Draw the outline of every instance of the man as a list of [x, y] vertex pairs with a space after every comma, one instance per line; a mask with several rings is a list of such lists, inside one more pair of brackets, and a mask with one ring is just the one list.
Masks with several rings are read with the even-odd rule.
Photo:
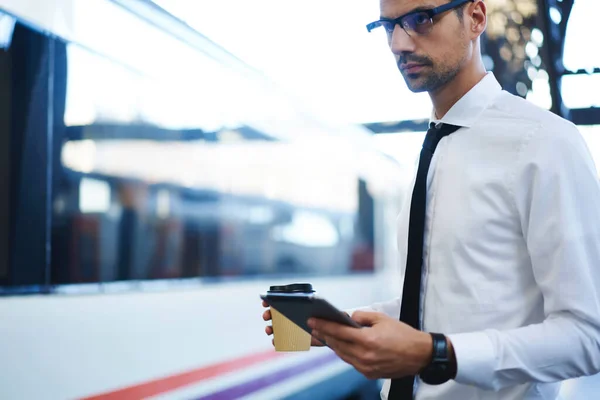
[[[410, 202], [406, 202], [398, 220], [398, 244], [404, 277], [402, 297], [354, 312], [352, 318], [365, 327], [359, 330], [323, 320], [308, 320], [314, 336], [323, 340], [345, 361], [369, 378], [387, 378], [381, 398], [462, 400], [477, 399], [557, 399], [561, 380], [600, 372], [600, 186], [596, 170], [581, 136], [574, 125], [502, 90], [492, 74], [486, 72], [481, 59], [479, 38], [486, 28], [486, 4], [481, 0], [381, 0], [381, 20], [368, 25], [368, 29], [387, 29], [390, 47], [407, 85], [413, 92], [428, 91], [433, 104], [432, 124], [425, 141]], [[262, 318], [271, 319], [268, 310]]]

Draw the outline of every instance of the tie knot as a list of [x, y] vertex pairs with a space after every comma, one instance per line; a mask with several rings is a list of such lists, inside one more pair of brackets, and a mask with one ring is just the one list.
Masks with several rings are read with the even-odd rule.
[[433, 154], [440, 140], [444, 137], [453, 133], [461, 127], [444, 123], [437, 124], [431, 123], [424, 142], [423, 144], [423, 148], [429, 151]]

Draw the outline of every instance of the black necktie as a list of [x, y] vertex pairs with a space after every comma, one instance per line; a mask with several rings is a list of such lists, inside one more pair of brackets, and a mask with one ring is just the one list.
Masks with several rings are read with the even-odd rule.
[[[408, 248], [400, 316], [400, 320], [416, 329], [420, 329], [419, 322], [420, 299], [424, 241], [424, 230], [426, 210], [426, 195], [428, 170], [437, 145], [442, 138], [458, 130], [460, 127], [447, 124], [436, 125], [432, 124], [426, 135], [420, 155], [419, 163], [411, 202], [408, 239]], [[414, 375], [402, 378], [392, 380], [387, 400], [413, 400]]]

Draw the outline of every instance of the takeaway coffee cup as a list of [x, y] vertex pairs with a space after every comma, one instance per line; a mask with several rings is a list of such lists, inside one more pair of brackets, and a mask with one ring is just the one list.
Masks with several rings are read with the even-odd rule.
[[[271, 311], [275, 350], [280, 352], [303, 351], [309, 351], [311, 342], [311, 335], [305, 331], [275, 309], [271, 306]], [[268, 294], [290, 293], [299, 294], [312, 294], [315, 292], [311, 284], [303, 283], [297, 283], [283, 286], [271, 286]]]

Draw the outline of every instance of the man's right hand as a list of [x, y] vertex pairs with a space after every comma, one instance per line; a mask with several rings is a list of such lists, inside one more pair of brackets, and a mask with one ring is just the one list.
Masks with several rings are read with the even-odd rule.
[[[318, 347], [322, 347], [325, 345], [315, 337], [313, 335], [311, 338], [311, 346]], [[263, 320], [266, 321], [271, 321], [272, 318], [270, 309], [267, 309], [263, 314]], [[265, 331], [268, 336], [272, 335], [273, 333], [273, 329], [271, 325], [269, 325], [265, 327]], [[263, 300], [262, 304], [264, 308], [269, 308], [269, 305]], [[274, 338], [272, 342], [274, 346]]]

